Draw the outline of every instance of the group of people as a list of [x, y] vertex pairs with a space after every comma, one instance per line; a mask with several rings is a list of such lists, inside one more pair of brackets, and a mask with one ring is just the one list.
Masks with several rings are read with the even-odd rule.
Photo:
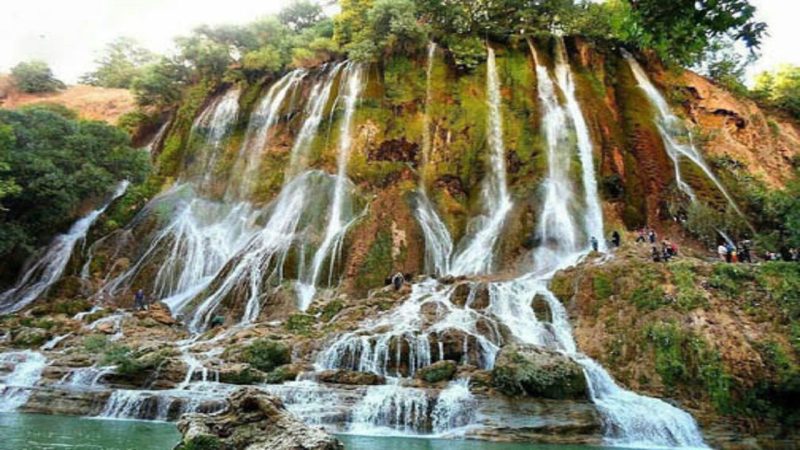
[[651, 257], [654, 262], [666, 262], [677, 256], [678, 256], [678, 246], [667, 237], [661, 241], [660, 246], [658, 243], [658, 235], [656, 231], [649, 227], [643, 227], [637, 230], [637, 234], [636, 243], [649, 243], [651, 246]]
[[751, 252], [752, 243], [748, 240], [744, 240], [735, 246], [730, 242], [721, 242], [717, 248], [718, 255], [721, 261], [728, 263], [752, 263]]
[[783, 245], [778, 253], [772, 252], [767, 251], [764, 256], [764, 259], [768, 261], [777, 261], [796, 262], [800, 262], [800, 248], [791, 248], [785, 245]]

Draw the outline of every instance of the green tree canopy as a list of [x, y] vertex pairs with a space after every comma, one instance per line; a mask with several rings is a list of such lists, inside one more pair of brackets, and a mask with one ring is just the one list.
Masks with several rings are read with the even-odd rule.
[[101, 122], [77, 120], [64, 115], [57, 109], [38, 105], [14, 111], [0, 109], [0, 189], [4, 208], [0, 213], [0, 256], [21, 262], [36, 248], [47, 243], [56, 233], [64, 230], [79, 216], [82, 202], [107, 195], [119, 180], [127, 179], [133, 182], [142, 182], [149, 169], [149, 158], [145, 151], [131, 149], [128, 135], [122, 130]]
[[81, 83], [97, 86], [113, 88], [130, 88], [135, 77], [141, 74], [144, 66], [154, 61], [156, 57], [153, 53], [142, 47], [133, 39], [125, 37], [120, 37], [106, 46], [103, 55], [95, 61], [97, 68], [81, 77]]
[[53, 92], [65, 88], [64, 83], [55, 78], [49, 66], [45, 62], [38, 60], [34, 60], [26, 62], [21, 62], [11, 69], [11, 75], [17, 87], [24, 92], [31, 93]]

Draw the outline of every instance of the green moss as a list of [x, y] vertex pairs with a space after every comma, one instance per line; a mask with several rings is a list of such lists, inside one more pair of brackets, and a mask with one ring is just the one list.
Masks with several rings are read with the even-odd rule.
[[593, 284], [593, 289], [594, 295], [597, 300], [602, 301], [609, 299], [613, 295], [614, 291], [613, 283], [606, 275], [601, 273], [598, 273], [594, 275], [592, 282]]
[[222, 442], [216, 436], [206, 435], [200, 435], [194, 437], [187, 441], [180, 443], [176, 450], [221, 450], [224, 448]]
[[382, 286], [384, 280], [391, 272], [393, 267], [392, 256], [392, 240], [390, 232], [385, 229], [381, 229], [377, 234], [372, 244], [362, 265], [359, 269], [355, 284], [358, 289], [365, 290], [376, 287]]
[[247, 362], [254, 368], [264, 372], [269, 372], [278, 367], [291, 362], [291, 351], [288, 346], [280, 342], [268, 339], [259, 339], [254, 341], [243, 349], [240, 358], [243, 362]]
[[436, 383], [452, 379], [456, 372], [457, 366], [455, 362], [450, 360], [443, 360], [420, 369], [418, 375], [419, 377], [429, 383]]
[[340, 312], [345, 306], [343, 301], [339, 299], [335, 299], [324, 306], [321, 314], [321, 318], [324, 322], [328, 322]]
[[698, 284], [693, 270], [693, 266], [688, 263], [680, 262], [668, 266], [673, 276], [672, 280], [677, 290], [676, 297], [676, 305], [680, 310], [687, 311], [699, 307], [707, 305], [707, 301], [702, 291], [697, 288]]
[[287, 331], [300, 335], [310, 335], [313, 329], [313, 326], [316, 320], [313, 316], [306, 314], [296, 313], [289, 316], [285, 323], [285, 327]]
[[626, 301], [633, 303], [638, 309], [645, 310], [655, 310], [665, 306], [669, 305], [663, 286], [665, 281], [662, 274], [656, 269], [648, 265], [642, 267], [629, 276], [635, 276], [635, 283], [632, 288], [621, 292]]
[[98, 354], [104, 352], [108, 345], [109, 344], [108, 339], [105, 335], [88, 335], [83, 338], [82, 344], [85, 351], [90, 354]]

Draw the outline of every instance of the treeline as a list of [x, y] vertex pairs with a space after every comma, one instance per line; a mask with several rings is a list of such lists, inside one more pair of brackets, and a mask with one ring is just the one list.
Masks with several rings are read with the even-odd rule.
[[12, 111], [0, 108], [0, 257], [5, 268], [20, 264], [38, 248], [46, 244], [56, 234], [65, 230], [86, 209], [93, 209], [123, 178], [135, 183], [143, 181], [149, 171], [149, 154], [130, 147], [130, 137], [122, 130], [102, 122], [79, 120], [73, 112], [57, 105], [35, 105]]

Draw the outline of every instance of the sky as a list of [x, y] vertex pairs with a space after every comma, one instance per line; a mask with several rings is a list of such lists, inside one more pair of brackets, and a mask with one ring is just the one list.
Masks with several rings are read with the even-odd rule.
[[[120, 36], [133, 37], [146, 47], [157, 52], [166, 52], [172, 47], [172, 37], [189, 33], [195, 26], [203, 24], [246, 23], [258, 17], [278, 11], [291, 0], [4, 0], [0, 12], [0, 73], [5, 72], [22, 60], [41, 59], [49, 63], [57, 77], [69, 83], [75, 83], [81, 74], [91, 71], [94, 61], [107, 43]], [[750, 0], [758, 9], [758, 18], [768, 24], [770, 34], [763, 43], [761, 59], [749, 70], [750, 78], [761, 71], [773, 69], [782, 63], [800, 64], [800, 27], [797, 22], [800, 12], [800, 0]]]

